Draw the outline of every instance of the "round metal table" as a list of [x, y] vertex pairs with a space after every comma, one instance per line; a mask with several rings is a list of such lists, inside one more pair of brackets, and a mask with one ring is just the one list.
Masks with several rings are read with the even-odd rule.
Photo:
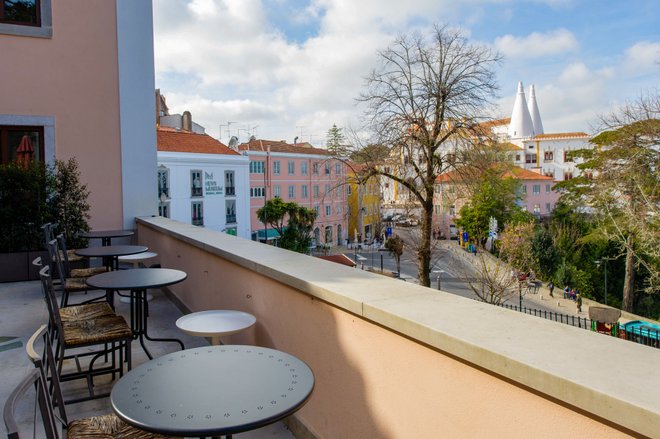
[[213, 346], [221, 344], [220, 337], [232, 334], [248, 328], [256, 323], [256, 318], [251, 314], [245, 312], [232, 310], [208, 310], [188, 314], [177, 319], [176, 326], [181, 330], [189, 335], [205, 337], [211, 337]]
[[89, 258], [96, 257], [100, 257], [104, 258], [104, 265], [111, 269], [118, 269], [118, 257], [142, 253], [147, 251], [148, 247], [140, 245], [108, 245], [110, 246], [93, 247], [89, 247], [75, 250], [75, 254], [81, 256]]
[[178, 283], [186, 279], [187, 274], [179, 270], [163, 268], [142, 268], [113, 271], [92, 276], [86, 280], [87, 284], [95, 288], [111, 291], [122, 290], [130, 290], [131, 294], [131, 326], [135, 339], [139, 338], [145, 352], [149, 358], [153, 358], [144, 343], [144, 338], [153, 341], [175, 342], [179, 344], [182, 350], [185, 349], [183, 342], [173, 338], [156, 338], [148, 336], [148, 304], [146, 293], [148, 288], [157, 288]]
[[111, 238], [128, 237], [134, 235], [134, 231], [130, 230], [100, 230], [94, 231], [84, 232], [80, 234], [81, 237], [89, 239], [102, 239], [102, 246], [107, 246], [111, 245]]
[[255, 429], [274, 423], [294, 413], [309, 399], [314, 386], [314, 376], [312, 370], [301, 360], [289, 354], [272, 349], [252, 346], [228, 345], [202, 347], [168, 354], [138, 366], [121, 378], [113, 387], [110, 398], [112, 407], [119, 418], [136, 427], [156, 433], [179, 436], [195, 437], [227, 435]]

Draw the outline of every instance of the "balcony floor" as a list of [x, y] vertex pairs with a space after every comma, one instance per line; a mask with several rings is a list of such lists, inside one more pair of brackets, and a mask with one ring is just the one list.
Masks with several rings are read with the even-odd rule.
[[[0, 369], [4, 378], [0, 381], [0, 403], [3, 405], [14, 386], [33, 368], [25, 352], [25, 343], [38, 327], [47, 322], [47, 312], [39, 281], [0, 284]], [[202, 346], [208, 344], [204, 338], [187, 336], [176, 328], [174, 321], [183, 314], [160, 290], [149, 290], [154, 298], [149, 304], [149, 326], [151, 335], [162, 337], [173, 337], [181, 339], [187, 348]], [[107, 413], [111, 412], [109, 397], [66, 406], [69, 420]], [[294, 438], [293, 434], [280, 422], [261, 429], [234, 435], [235, 438], [251, 439], [270, 438]], [[26, 403], [18, 407], [18, 417], [27, 437], [32, 437], [33, 405]], [[154, 358], [176, 350], [178, 345], [170, 343], [159, 343], [149, 342], [148, 346]], [[66, 398], [79, 393], [84, 387], [81, 380], [62, 384]], [[137, 341], [132, 344], [133, 365], [137, 366], [148, 359]], [[110, 390], [112, 383], [108, 376], [95, 379], [99, 393]], [[125, 317], [128, 321], [129, 305], [115, 300], [117, 312]], [[91, 291], [88, 296], [77, 294], [72, 296], [72, 302], [100, 294]], [[0, 437], [6, 437], [5, 423], [0, 423]]]

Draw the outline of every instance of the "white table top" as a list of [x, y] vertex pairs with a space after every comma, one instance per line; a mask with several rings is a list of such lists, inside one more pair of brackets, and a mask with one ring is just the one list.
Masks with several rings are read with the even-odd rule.
[[130, 255], [120, 256], [119, 259], [121, 261], [139, 261], [149, 259], [158, 256], [158, 254], [154, 252], [146, 251], [144, 252]]
[[180, 317], [176, 322], [176, 326], [184, 332], [190, 335], [206, 337], [229, 335], [248, 328], [255, 324], [256, 318], [252, 315], [246, 312], [231, 310], [209, 310], [205, 311], [196, 312]]

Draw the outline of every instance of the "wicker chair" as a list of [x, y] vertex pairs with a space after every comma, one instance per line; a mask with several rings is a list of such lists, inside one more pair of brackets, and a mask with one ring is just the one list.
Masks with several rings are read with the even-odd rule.
[[[102, 396], [94, 394], [93, 376], [111, 373], [123, 375], [124, 354], [129, 371], [131, 367], [131, 343], [133, 339], [133, 333], [123, 317], [113, 314], [84, 319], [77, 319], [64, 321], [55, 296], [51, 278], [49, 274], [49, 267], [46, 266], [39, 272], [50, 318], [51, 339], [55, 341], [55, 356], [60, 380], [65, 381], [85, 378], [87, 380], [90, 396], [79, 400], [93, 399]], [[62, 375], [63, 361], [68, 358], [75, 358], [76, 371]], [[80, 360], [84, 357], [92, 357], [85, 371]], [[106, 365], [95, 368], [95, 363], [103, 355]], [[91, 348], [83, 350], [77, 348]]]
[[70, 252], [67, 250], [66, 241], [63, 234], [59, 234], [56, 238], [58, 244], [59, 252], [66, 278], [85, 278], [108, 271], [106, 267], [73, 268], [71, 268], [70, 260], [68, 256]]
[[[86, 278], [70, 278], [66, 276], [66, 272], [58, 247], [58, 243], [55, 238], [48, 243], [48, 250], [51, 262], [51, 267], [58, 273], [59, 281], [56, 285], [58, 289], [60, 289], [62, 294], [61, 298], [60, 307], [68, 307], [69, 294], [77, 292], [82, 292], [87, 293], [89, 287], [86, 282]], [[107, 293], [103, 296], [95, 297], [82, 303], [86, 303], [101, 300], [107, 300]]]
[[[109, 315], [115, 315], [115, 313], [111, 307], [107, 302], [102, 302], [98, 303], [92, 303], [76, 305], [68, 305], [70, 306], [60, 308], [60, 315], [63, 322], [67, 322], [77, 320], [94, 318]], [[44, 267], [43, 266], [41, 257], [38, 257], [32, 261], [32, 264], [40, 270]]]
[[[8, 434], [10, 439], [18, 439], [18, 427], [14, 416], [15, 408], [18, 402], [31, 387], [36, 389], [39, 409], [44, 425], [44, 432], [47, 439], [57, 439], [61, 437], [60, 430], [66, 431], [66, 437], [70, 439], [95, 438], [154, 439], [172, 437], [159, 435], [138, 429], [127, 424], [112, 414], [80, 419], [69, 422], [67, 416], [60, 383], [57, 377], [56, 363], [45, 325], [36, 331], [28, 341], [26, 347], [27, 353], [36, 368], [14, 390], [7, 401], [4, 411], [4, 418]], [[44, 356], [38, 355], [35, 345], [41, 339], [44, 344], [43, 348]], [[54, 411], [57, 406], [57, 415]]]
[[[47, 223], [41, 226], [44, 233], [44, 246], [48, 246], [46, 245], [55, 238], [55, 230], [59, 225], [56, 223]], [[66, 256], [70, 264], [71, 263], [80, 262], [84, 262], [87, 260], [83, 257], [75, 254], [75, 249], [67, 250]], [[61, 257], [64, 257], [64, 254], [61, 254]]]

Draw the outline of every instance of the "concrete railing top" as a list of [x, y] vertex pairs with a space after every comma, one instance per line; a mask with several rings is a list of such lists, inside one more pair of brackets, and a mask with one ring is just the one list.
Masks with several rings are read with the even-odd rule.
[[660, 350], [498, 307], [356, 269], [160, 217], [138, 218], [139, 224], [185, 242], [305, 293], [402, 335], [467, 362], [552, 398], [566, 403], [643, 435], [656, 436], [660, 430], [660, 374], [656, 373], [660, 358]]

